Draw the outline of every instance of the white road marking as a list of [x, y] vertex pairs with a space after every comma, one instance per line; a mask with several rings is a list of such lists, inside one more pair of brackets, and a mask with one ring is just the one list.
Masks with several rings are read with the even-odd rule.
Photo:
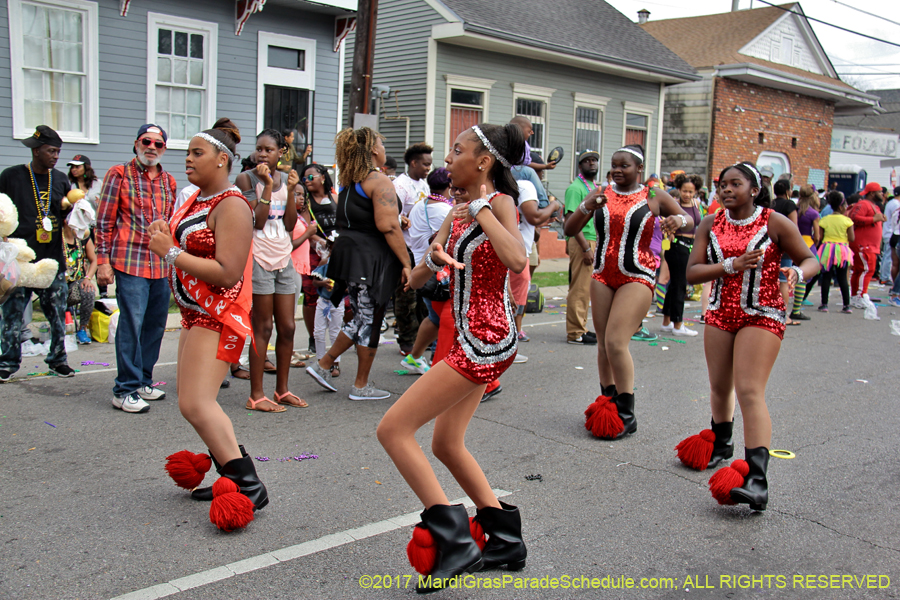
[[[420, 512], [412, 512], [318, 538], [313, 540], [265, 553], [246, 559], [190, 575], [115, 597], [111, 600], [154, 600], [174, 595], [185, 590], [199, 587], [235, 576], [327, 550], [363, 539], [416, 524], [420, 521]], [[467, 497], [450, 502], [453, 504], [462, 504], [467, 508], [472, 508], [475, 504]], [[511, 495], [509, 491], [494, 489], [494, 494], [499, 498]]]
[[[116, 367], [110, 367], [112, 368], [96, 369], [84, 371], [80, 370], [74, 374], [78, 376], [97, 373], [112, 372], [118, 371]], [[41, 379], [46, 378], [60, 378], [55, 375], [44, 375], [42, 376], [37, 376], [18, 378], [20, 381]], [[173, 362], [156, 363], [155, 367], [170, 366], [177, 365], [177, 361]]]

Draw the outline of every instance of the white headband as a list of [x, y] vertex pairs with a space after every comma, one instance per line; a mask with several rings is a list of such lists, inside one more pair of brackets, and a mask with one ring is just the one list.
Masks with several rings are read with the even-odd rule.
[[644, 157], [641, 153], [636, 150], [627, 147], [623, 147], [615, 152], [624, 152], [629, 153], [633, 155], [639, 159], [642, 165], [644, 162]]
[[231, 161], [234, 162], [235, 160], [235, 156], [233, 152], [223, 143], [212, 136], [204, 132], [201, 132], [194, 135], [193, 137], [198, 137], [208, 142], [220, 150], [226, 153]]
[[496, 149], [487, 138], [478, 125], [473, 125], [472, 129], [479, 138], [485, 147], [505, 168], [510, 169], [512, 166], [507, 159], [504, 158]]
[[752, 172], [755, 178], [756, 187], [762, 187], [761, 176], [758, 170], [750, 163], [743, 162], [733, 165], [733, 167], [743, 166]]

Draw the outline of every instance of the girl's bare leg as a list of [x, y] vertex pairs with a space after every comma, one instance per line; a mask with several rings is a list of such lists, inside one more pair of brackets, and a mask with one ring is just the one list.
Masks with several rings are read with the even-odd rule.
[[715, 423], [732, 422], [735, 406], [733, 369], [734, 361], [734, 347], [735, 335], [707, 324], [704, 331], [704, 343], [710, 383], [710, 401], [712, 416]]
[[[652, 289], [642, 284], [636, 283], [629, 283], [616, 290], [609, 313], [604, 335], [603, 350], [611, 368], [618, 393], [632, 393], [634, 386], [634, 364], [628, 347], [632, 336], [641, 324], [653, 295]], [[602, 345], [598, 335], [598, 349]]]
[[741, 408], [744, 427], [745, 448], [770, 447], [772, 431], [771, 421], [765, 400], [765, 388], [781, 346], [781, 340], [773, 333], [764, 329], [755, 327], [747, 327], [740, 330], [735, 336], [734, 349], [734, 380], [736, 396]]

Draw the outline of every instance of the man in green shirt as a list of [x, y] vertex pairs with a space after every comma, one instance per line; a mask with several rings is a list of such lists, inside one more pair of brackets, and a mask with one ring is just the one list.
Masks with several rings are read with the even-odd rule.
[[[590, 302], [590, 285], [597, 238], [593, 219], [590, 219], [580, 233], [567, 239], [567, 251], [569, 258], [569, 286], [566, 315], [567, 342], [573, 344], [597, 344], [596, 334], [587, 330], [587, 319]], [[586, 196], [597, 187], [596, 177], [599, 169], [599, 152], [591, 150], [584, 150], [578, 156], [579, 174], [565, 192], [565, 214], [576, 211]]]

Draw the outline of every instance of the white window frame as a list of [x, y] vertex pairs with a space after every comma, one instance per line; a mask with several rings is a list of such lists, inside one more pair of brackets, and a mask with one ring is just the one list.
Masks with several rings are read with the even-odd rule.
[[446, 88], [445, 129], [444, 135], [445, 145], [449, 148], [454, 140], [450, 140], [451, 116], [451, 91], [455, 89], [482, 93], [483, 97], [482, 107], [482, 111], [484, 122], [488, 122], [489, 117], [490, 91], [497, 80], [492, 80], [467, 76], [449, 74], [445, 74]]
[[622, 126], [622, 144], [625, 145], [628, 126], [627, 125], [627, 114], [635, 114], [647, 117], [647, 125], [644, 149], [645, 153], [645, 165], [651, 155], [649, 146], [651, 141], [652, 119], [656, 109], [651, 105], [629, 102], [623, 102], [624, 108]]
[[595, 149], [599, 154], [598, 164], [603, 165], [603, 136], [605, 131], [606, 107], [612, 98], [573, 92], [574, 99], [572, 123], [572, 142], [570, 147], [573, 149], [573, 177], [577, 176], [578, 168], [577, 155], [574, 154], [577, 125], [577, 108], [583, 108], [592, 109], [600, 111], [600, 125], [601, 142], [600, 147]]
[[[543, 134], [543, 146], [539, 148], [532, 147], [533, 150], [537, 150], [542, 157], [546, 156], [546, 149], [549, 138], [549, 124], [550, 104], [551, 98], [556, 89], [537, 86], [527, 84], [513, 83], [512, 117], [518, 116], [516, 106], [518, 99], [531, 100], [539, 101], [544, 103], [544, 115], [542, 116]], [[530, 116], [526, 117], [531, 120]]]
[[[299, 89], [315, 92], [316, 68], [316, 40], [262, 31], [258, 31], [257, 109], [256, 128], [257, 132], [262, 131], [264, 116], [265, 85], [274, 85]], [[276, 46], [304, 51], [304, 70], [279, 68], [268, 66], [268, 46]], [[307, 136], [309, 143], [312, 143], [313, 127], [313, 106], [311, 101]]]
[[[208, 123], [201, 122], [202, 127], [211, 127], [217, 113], [217, 73], [218, 23], [184, 18], [165, 14], [148, 12], [147, 17], [148, 29], [147, 72], [147, 123], [155, 123], [156, 107], [156, 89], [158, 73], [158, 29], [167, 27], [190, 30], [207, 35], [208, 43], [204, 50], [204, 76], [206, 83], [206, 98], [203, 116]], [[191, 139], [179, 140], [169, 137], [167, 147], [171, 149], [187, 149]]]
[[[31, 4], [84, 12], [83, 21], [88, 29], [83, 39], [85, 78], [82, 121], [84, 129], [80, 132], [58, 131], [65, 143], [99, 144], [99, 63], [98, 40], [98, 3], [84, 0], [27, 0]], [[22, 140], [34, 134], [34, 126], [25, 126], [24, 83], [24, 46], [20, 27], [9, 27], [12, 107], [13, 119], [13, 138]], [[8, 0], [8, 24], [21, 24], [22, 14], [21, 6], [24, 0]]]

